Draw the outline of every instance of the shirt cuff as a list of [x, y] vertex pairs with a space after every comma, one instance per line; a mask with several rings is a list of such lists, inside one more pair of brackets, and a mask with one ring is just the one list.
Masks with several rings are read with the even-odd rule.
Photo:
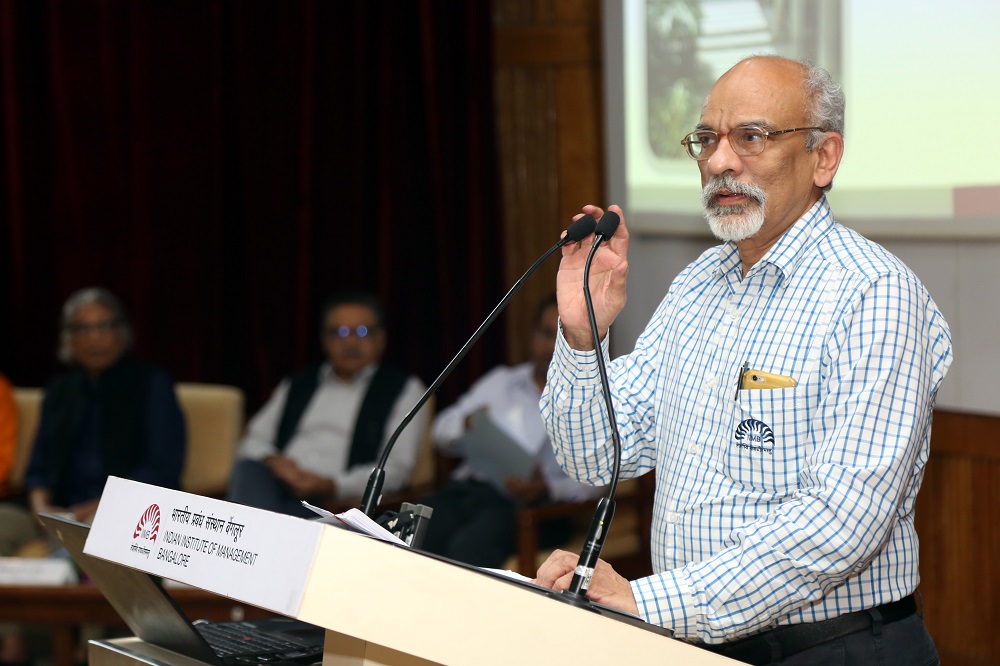
[[[572, 384], [582, 386], [601, 383], [597, 355], [594, 350], [582, 351], [573, 349], [565, 339], [561, 323], [560, 323], [553, 356], [557, 366], [561, 369], [562, 378]], [[601, 350], [606, 364], [610, 362], [608, 337], [607, 334], [601, 342]]]
[[629, 582], [639, 611], [639, 616], [648, 623], [672, 629], [676, 638], [696, 638], [699, 626], [704, 626], [704, 606], [698, 600], [697, 590], [682, 569], [676, 569]]

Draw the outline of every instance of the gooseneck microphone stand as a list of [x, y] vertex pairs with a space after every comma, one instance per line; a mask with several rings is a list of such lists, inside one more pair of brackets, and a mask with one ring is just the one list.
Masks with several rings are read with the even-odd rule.
[[372, 518], [380, 500], [385, 477], [385, 465], [389, 455], [397, 439], [419, 410], [435, 392], [473, 345], [506, 307], [511, 298], [519, 291], [528, 277], [533, 274], [542, 263], [557, 250], [571, 242], [577, 242], [595, 232], [596, 223], [592, 215], [584, 215], [570, 225], [562, 239], [542, 255], [513, 286], [460, 350], [433, 382], [414, 406], [403, 419], [389, 438], [369, 479], [360, 508], [366, 515]]

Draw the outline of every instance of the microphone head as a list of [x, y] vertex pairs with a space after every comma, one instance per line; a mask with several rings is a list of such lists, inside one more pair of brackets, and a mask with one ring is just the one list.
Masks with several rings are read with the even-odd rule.
[[620, 222], [620, 218], [618, 214], [608, 211], [601, 218], [597, 224], [594, 233], [604, 239], [608, 239], [613, 236]]
[[566, 234], [563, 238], [563, 244], [580, 241], [593, 233], [597, 224], [593, 216], [589, 214], [585, 214], [570, 225], [566, 232]]

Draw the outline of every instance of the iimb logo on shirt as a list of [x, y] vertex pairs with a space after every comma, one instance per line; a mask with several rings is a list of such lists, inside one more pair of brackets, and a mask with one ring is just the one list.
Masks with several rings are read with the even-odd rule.
[[734, 432], [734, 443], [738, 448], [753, 452], [764, 452], [773, 456], [774, 440], [774, 433], [768, 425], [755, 419], [746, 419], [737, 426]]

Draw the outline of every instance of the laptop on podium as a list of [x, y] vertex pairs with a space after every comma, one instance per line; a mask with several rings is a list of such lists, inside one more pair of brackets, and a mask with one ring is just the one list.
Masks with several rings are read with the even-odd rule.
[[234, 664], [283, 663], [307, 664], [322, 660], [325, 629], [295, 619], [279, 616], [262, 620], [222, 622], [190, 621], [182, 610], [151, 574], [88, 555], [83, 552], [90, 526], [63, 516], [41, 513], [39, 518], [48, 531], [64, 546], [74, 561], [99, 589], [136, 636], [146, 642], [210, 664], [221, 666]]

